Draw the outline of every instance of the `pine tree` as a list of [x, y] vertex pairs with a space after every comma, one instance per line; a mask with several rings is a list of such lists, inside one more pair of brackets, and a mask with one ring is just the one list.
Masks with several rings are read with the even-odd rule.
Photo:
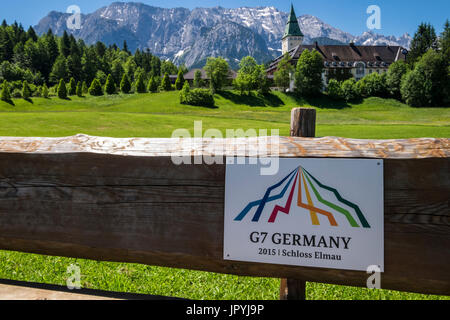
[[83, 81], [82, 86], [82, 92], [83, 94], [87, 94], [88, 92], [88, 87], [86, 81]]
[[53, 83], [57, 83], [62, 79], [66, 80], [68, 77], [68, 73], [69, 71], [67, 66], [67, 62], [66, 58], [62, 55], [59, 55], [54, 64], [50, 75], [50, 81]]
[[76, 82], [74, 78], [73, 77], [70, 79], [68, 91], [68, 95], [71, 96], [76, 95]]
[[105, 88], [105, 92], [110, 95], [115, 94], [116, 94], [116, 86], [114, 82], [113, 78], [111, 74], [109, 74], [106, 81]]
[[76, 95], [79, 97], [83, 97], [82, 87], [82, 83], [80, 81], [77, 83], [76, 90]]
[[53, 34], [51, 29], [50, 28], [45, 38], [45, 46], [49, 56], [49, 64], [52, 65], [54, 64], [56, 60], [59, 55], [59, 50], [57, 42], [54, 35]]
[[11, 97], [9, 89], [9, 85], [7, 81], [5, 79], [2, 86], [1, 95], [0, 93], [0, 98], [2, 101], [9, 102], [11, 101]]
[[421, 56], [425, 54], [429, 49], [437, 49], [437, 38], [436, 33], [434, 28], [431, 24], [423, 23], [419, 27], [411, 42], [410, 51], [407, 57], [407, 62], [412, 65], [419, 60]]
[[142, 74], [139, 74], [136, 83], [136, 92], [139, 93], [146, 93], [146, 87], [143, 78]]
[[126, 40], [124, 40], [123, 47], [123, 51], [129, 54], [130, 54], [130, 50], [129, 52], [128, 47]]
[[159, 85], [158, 82], [155, 77], [151, 77], [151, 78], [148, 85], [148, 91], [152, 93], [156, 93], [158, 90]]
[[180, 103], [183, 104], [188, 104], [189, 102], [189, 98], [190, 88], [189, 83], [187, 80], [184, 84], [182, 89], [180, 93]]
[[67, 90], [65, 81], [62, 79], [61, 79], [58, 86], [57, 91], [58, 97], [61, 99], [67, 99]]
[[63, 56], [67, 58], [70, 54], [70, 45], [71, 47], [70, 39], [67, 33], [67, 31], [64, 31], [62, 38], [60, 40], [60, 52]]
[[89, 89], [89, 94], [93, 96], [102, 96], [103, 94], [103, 92], [101, 84], [99, 80], [98, 79], [94, 79], [91, 84], [91, 85]]
[[122, 78], [122, 80], [120, 84], [120, 89], [122, 93], [128, 94], [130, 92], [131, 88], [131, 84], [127, 75], [125, 73]]
[[14, 43], [9, 34], [10, 33], [5, 30], [2, 32], [0, 32], [0, 61], [9, 61], [13, 58], [14, 48]]
[[447, 58], [449, 61], [450, 59], [450, 23], [448, 19], [447, 18], [445, 25], [444, 24], [444, 29], [440, 36], [440, 48], [442, 52]]
[[162, 83], [161, 85], [163, 90], [166, 91], [171, 91], [172, 89], [172, 85], [170, 79], [169, 74], [166, 72], [162, 81]]
[[31, 95], [31, 91], [27, 81], [25, 81], [27, 80], [23, 81], [22, 92], [22, 97], [26, 100], [30, 99]]
[[35, 30], [30, 26], [27, 32], [27, 39], [30, 39], [35, 42], [38, 40], [38, 36], [36, 34]]
[[195, 88], [199, 88], [203, 87], [202, 73], [201, 70], [196, 70], [194, 74], [194, 86]]
[[180, 69], [175, 83], [176, 90], [181, 90], [183, 87], [185, 80], [183, 74], [183, 72], [180, 67]]
[[42, 88], [42, 97], [44, 98], [48, 98], [49, 96], [49, 90], [46, 84], [44, 83], [43, 87]]

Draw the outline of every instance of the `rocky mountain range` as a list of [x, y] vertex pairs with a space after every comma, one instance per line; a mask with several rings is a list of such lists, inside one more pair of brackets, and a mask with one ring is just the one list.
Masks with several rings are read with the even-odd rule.
[[[250, 55], [256, 58], [260, 63], [269, 61], [281, 53], [281, 40], [289, 14], [274, 7], [245, 7], [230, 9], [220, 7], [187, 9], [182, 7], [169, 9], [150, 6], [141, 3], [125, 2], [115, 2], [110, 5], [99, 9], [93, 13], [81, 15], [81, 30], [68, 30], [66, 21], [72, 14], [52, 11], [35, 26], [35, 30], [40, 34], [47, 32], [50, 27], [55, 34], [62, 35], [65, 30], [90, 44], [101, 41], [109, 45], [116, 43], [120, 47], [125, 39], [130, 50], [150, 48], [151, 52], [165, 59], [169, 59], [178, 64], [184, 63], [189, 67], [202, 66], [208, 56], [223, 56], [235, 67], [241, 58]], [[311, 15], [301, 15], [298, 20], [307, 44], [316, 41], [322, 44], [336, 44], [353, 42], [364, 45], [400, 45], [408, 48], [411, 40], [408, 33], [401, 37], [384, 36], [369, 31], [358, 37], [333, 27]]]

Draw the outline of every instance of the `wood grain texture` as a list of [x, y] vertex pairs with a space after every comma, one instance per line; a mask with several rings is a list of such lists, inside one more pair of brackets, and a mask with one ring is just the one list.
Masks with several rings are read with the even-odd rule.
[[28, 138], [0, 137], [0, 153], [37, 153], [41, 154], [74, 153], [93, 153], [130, 156], [193, 156], [197, 155], [220, 156], [255, 156], [308, 157], [355, 158], [400, 159], [416, 159], [446, 157], [450, 157], [450, 139], [444, 138], [429, 138], [398, 140], [370, 140], [350, 139], [334, 137], [313, 138], [281, 137], [267, 137], [228, 139], [196, 139], [185, 139], [113, 138], [95, 137], [83, 135], [77, 135], [72, 137], [56, 138]]
[[294, 108], [291, 112], [291, 126], [290, 137], [298, 137], [311, 138], [315, 137], [316, 127], [316, 109], [308, 108]]
[[[328, 283], [365, 286], [367, 274], [362, 272], [250, 263], [223, 260], [223, 241], [225, 165], [174, 165], [170, 157], [152, 149], [153, 145], [167, 152], [177, 141], [149, 143], [147, 139], [129, 144], [132, 139], [114, 139], [79, 136], [57, 139], [9, 138], [0, 142], [0, 249], [110, 261], [130, 262], [241, 275], [296, 279]], [[371, 158], [388, 146], [404, 145], [399, 154], [389, 159], [389, 150], [384, 150], [385, 210], [385, 272], [382, 276], [382, 287], [406, 291], [450, 295], [450, 223], [449, 196], [450, 192], [448, 139], [421, 139], [385, 142], [323, 138], [316, 149], [312, 139], [287, 139], [283, 142], [287, 151], [283, 156], [324, 157], [325, 153], [338, 157], [343, 155], [360, 157], [364, 154]], [[332, 146], [340, 140], [353, 147], [352, 151], [338, 151]], [[292, 151], [297, 149], [291, 142], [302, 145], [302, 153]], [[370, 150], [358, 151], [357, 145], [369, 146]]]

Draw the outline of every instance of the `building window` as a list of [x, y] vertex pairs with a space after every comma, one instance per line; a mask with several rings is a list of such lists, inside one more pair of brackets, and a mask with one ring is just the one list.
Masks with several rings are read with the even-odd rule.
[[357, 63], [356, 68], [356, 75], [357, 77], [364, 76], [365, 72], [365, 67], [364, 63]]

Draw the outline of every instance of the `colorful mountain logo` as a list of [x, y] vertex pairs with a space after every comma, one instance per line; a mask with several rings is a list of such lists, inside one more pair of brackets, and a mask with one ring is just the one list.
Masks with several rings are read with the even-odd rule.
[[[329, 186], [323, 184], [305, 169], [300, 166], [276, 184], [268, 188], [263, 198], [259, 200], [249, 203], [234, 220], [241, 221], [245, 218], [252, 208], [257, 207], [256, 211], [252, 219], [253, 222], [258, 222], [260, 219], [266, 204], [272, 202], [283, 199], [290, 186], [291, 186], [286, 204], [284, 206], [276, 205], [271, 214], [268, 221], [270, 223], [275, 223], [278, 215], [281, 212], [286, 214], [290, 213], [296, 187], [298, 180], [297, 205], [299, 207], [305, 209], [309, 212], [313, 225], [320, 225], [318, 215], [322, 215], [326, 217], [331, 226], [338, 226], [334, 213], [342, 214], [347, 220], [351, 227], [356, 227], [371, 228], [360, 209], [356, 204], [344, 199], [337, 190]], [[333, 193], [335, 200], [325, 199], [323, 190]], [[327, 207], [329, 211], [317, 207], [314, 203], [312, 194], [314, 194], [316, 201]], [[284, 185], [280, 193], [276, 195], [271, 195], [272, 191]], [[356, 216], [352, 215], [348, 209], [342, 207], [342, 204], [350, 207]], [[302, 190], [305, 190], [306, 199], [304, 199]]]

